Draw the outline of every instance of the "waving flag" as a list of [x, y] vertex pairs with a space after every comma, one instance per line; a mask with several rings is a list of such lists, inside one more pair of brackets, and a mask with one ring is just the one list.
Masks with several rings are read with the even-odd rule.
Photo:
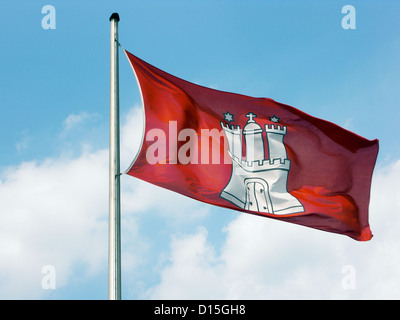
[[210, 204], [305, 226], [329, 232], [343, 234], [360, 241], [370, 240], [372, 236], [368, 220], [368, 214], [371, 180], [378, 152], [378, 140], [368, 140], [327, 121], [313, 117], [297, 109], [266, 98], [257, 98], [206, 88], [175, 77], [124, 51], [135, 73], [143, 100], [145, 123], [143, 141], [136, 158], [128, 170], [128, 174], [153, 184]]

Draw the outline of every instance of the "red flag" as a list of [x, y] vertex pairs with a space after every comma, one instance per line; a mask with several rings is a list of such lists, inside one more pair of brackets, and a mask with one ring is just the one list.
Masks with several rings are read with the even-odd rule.
[[266, 98], [256, 98], [216, 90], [200, 86], [175, 77], [153, 66], [125, 51], [137, 78], [143, 101], [145, 117], [144, 135], [140, 151], [127, 173], [148, 182], [210, 204], [293, 223], [317, 229], [346, 235], [356, 240], [365, 241], [372, 238], [368, 220], [368, 213], [371, 179], [378, 152], [378, 140], [368, 140], [327, 121], [313, 117], [297, 109]]

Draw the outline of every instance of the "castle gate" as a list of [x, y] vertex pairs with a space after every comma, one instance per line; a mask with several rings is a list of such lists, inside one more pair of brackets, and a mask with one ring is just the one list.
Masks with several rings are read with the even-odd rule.
[[250, 178], [245, 180], [246, 200], [245, 209], [253, 211], [269, 213], [273, 213], [272, 203], [270, 198], [269, 191], [268, 183], [264, 179], [258, 178]]

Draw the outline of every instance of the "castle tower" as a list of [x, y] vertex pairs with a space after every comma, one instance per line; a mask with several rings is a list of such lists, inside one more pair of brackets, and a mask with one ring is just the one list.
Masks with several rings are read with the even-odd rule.
[[267, 135], [268, 147], [268, 157], [271, 163], [276, 159], [287, 159], [287, 154], [284, 143], [283, 144], [283, 139], [287, 132], [286, 125], [282, 129], [279, 125], [275, 127], [275, 125], [265, 125], [265, 130]]
[[253, 118], [257, 116], [251, 112], [245, 116], [249, 118], [247, 123], [243, 129], [243, 133], [245, 137], [246, 153], [246, 160], [248, 163], [252, 163], [255, 161], [259, 161], [261, 164], [264, 159], [264, 144], [262, 135], [263, 131], [261, 126], [255, 122]]
[[221, 126], [223, 129], [225, 133], [225, 135], [227, 139], [229, 150], [231, 154], [231, 156], [235, 157], [238, 159], [242, 159], [242, 135], [241, 130], [239, 126], [236, 128], [233, 126], [230, 128], [222, 122], [221, 121]]

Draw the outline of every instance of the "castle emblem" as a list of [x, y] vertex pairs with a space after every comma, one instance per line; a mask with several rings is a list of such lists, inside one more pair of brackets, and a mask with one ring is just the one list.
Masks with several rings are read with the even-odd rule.
[[[300, 201], [287, 191], [287, 181], [290, 168], [290, 161], [287, 157], [287, 153], [283, 140], [287, 132], [287, 127], [275, 124], [280, 121], [275, 115], [269, 119], [274, 123], [270, 125], [266, 124], [265, 129], [269, 159], [265, 159], [265, 151], [263, 135], [263, 128], [253, 119], [257, 116], [251, 112], [245, 115], [249, 118], [242, 131], [240, 126], [230, 126], [221, 122], [221, 126], [226, 136], [229, 148], [228, 152], [232, 160], [232, 173], [229, 181], [219, 196], [243, 209], [251, 211], [281, 215], [304, 212], [304, 208]], [[224, 114], [226, 122], [233, 121], [233, 115], [228, 112]], [[245, 140], [245, 145], [246, 151], [244, 160], [242, 153], [242, 133]]]

